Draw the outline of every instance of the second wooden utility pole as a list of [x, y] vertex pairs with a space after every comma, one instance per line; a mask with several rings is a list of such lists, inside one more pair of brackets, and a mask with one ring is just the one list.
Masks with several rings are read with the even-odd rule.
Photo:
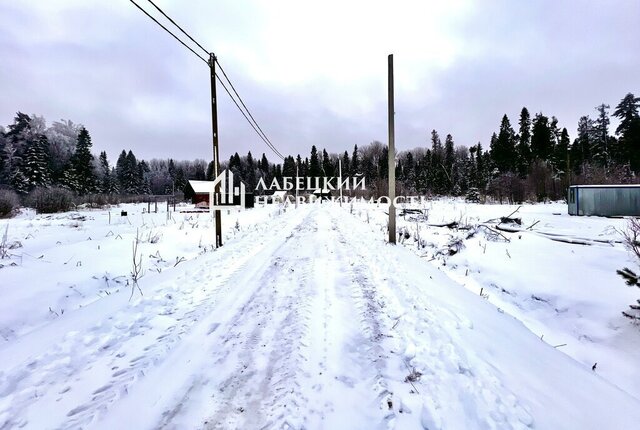
[[343, 195], [342, 184], [342, 172], [341, 159], [342, 158], [338, 157], [339, 165], [339, 189], [340, 197], [339, 204], [341, 208], [342, 206]]
[[[214, 179], [218, 177], [220, 168], [219, 159], [218, 134], [217, 107], [216, 84], [215, 66], [216, 62], [216, 58], [214, 54], [210, 53], [209, 61], [211, 80], [212, 123], [213, 139], [213, 152], [214, 174]], [[215, 211], [215, 230], [216, 248], [221, 247], [222, 243], [221, 218], [221, 211], [217, 208]], [[213, 201], [210, 201], [210, 205], [220, 205], [220, 183], [218, 182], [215, 187], [215, 191], [213, 197]]]
[[395, 196], [395, 154], [394, 131], [394, 89], [393, 66], [393, 54], [388, 55], [388, 131], [389, 135], [388, 152], [388, 166], [389, 188], [388, 196], [390, 201], [388, 230], [389, 232], [389, 243], [396, 244], [396, 209], [394, 204]]

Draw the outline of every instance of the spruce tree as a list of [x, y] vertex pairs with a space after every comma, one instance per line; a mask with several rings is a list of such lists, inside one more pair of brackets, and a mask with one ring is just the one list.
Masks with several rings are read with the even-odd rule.
[[331, 177], [335, 176], [334, 167], [328, 154], [326, 150], [327, 149], [323, 149], [322, 158], [322, 168], [325, 176], [327, 177]]
[[13, 187], [16, 192], [21, 193], [26, 193], [30, 188], [25, 175], [24, 166], [26, 151], [29, 147], [35, 144], [39, 136], [34, 135], [32, 124], [33, 120], [30, 116], [21, 112], [17, 112], [14, 122], [8, 126], [8, 130], [4, 135], [5, 139], [5, 143], [2, 156], [3, 162], [4, 177], [3, 181]]
[[454, 166], [455, 160], [454, 147], [454, 143], [451, 134], [448, 134], [445, 139], [444, 156], [444, 160], [443, 167], [445, 171], [447, 182], [446, 191], [448, 194], [452, 192], [455, 185], [454, 174]]
[[176, 177], [176, 170], [175, 163], [173, 159], [169, 159], [168, 168], [168, 172], [172, 182], [172, 187], [175, 183]]
[[48, 156], [47, 152], [48, 146], [48, 141], [46, 135], [41, 135], [35, 140], [28, 143], [25, 153], [22, 169], [25, 181], [25, 188], [30, 190], [36, 187], [46, 186], [50, 185], [51, 181], [48, 165]]
[[96, 185], [96, 176], [94, 171], [93, 162], [94, 159], [90, 149], [92, 145], [90, 135], [84, 126], [80, 131], [78, 135], [75, 151], [70, 161], [71, 165], [69, 171], [72, 176], [74, 176], [76, 189], [74, 190], [80, 194], [87, 194], [95, 191]]
[[178, 166], [176, 170], [176, 174], [175, 187], [176, 190], [184, 191], [185, 188], [187, 184], [187, 181], [184, 169], [182, 166]]
[[113, 194], [118, 193], [117, 180], [116, 176], [114, 175], [114, 171], [109, 165], [106, 152], [102, 151], [99, 157], [100, 183], [99, 189], [101, 193], [109, 194]]
[[621, 147], [622, 163], [628, 162], [632, 170], [638, 174], [640, 171], [640, 117], [639, 113], [640, 107], [640, 97], [635, 97], [633, 93], [628, 93], [620, 102], [616, 107], [613, 115], [619, 119], [620, 123], [615, 132], [619, 137], [619, 144]]
[[293, 156], [286, 156], [284, 162], [283, 161], [282, 171], [282, 175], [285, 177], [289, 177], [293, 178], [296, 177], [296, 162]]
[[32, 118], [28, 115], [18, 111], [14, 119], [14, 123], [9, 125], [6, 135], [6, 139], [13, 144], [15, 151], [15, 156], [21, 159], [23, 158], [27, 145], [33, 142], [39, 137], [34, 135], [32, 128]]
[[72, 165], [69, 162], [64, 169], [62, 175], [60, 179], [60, 184], [61, 186], [70, 190], [74, 192], [79, 193], [81, 186], [78, 180], [78, 176], [75, 171]]
[[267, 184], [271, 183], [272, 179], [272, 177], [268, 160], [265, 154], [263, 152], [261, 159], [258, 164], [259, 168], [259, 176], [258, 181], [261, 177], [265, 182]]
[[[125, 168], [125, 185], [124, 191], [128, 194], [134, 195], [139, 194], [140, 189], [141, 185], [140, 177], [138, 169], [138, 163], [137, 159], [131, 149], [126, 155]], [[176, 190], [180, 189], [176, 183]]]
[[268, 173], [269, 169], [269, 163], [265, 153], [263, 153], [261, 158], [259, 166], [262, 171], [266, 173]]
[[320, 160], [319, 159], [317, 149], [315, 145], [312, 145], [310, 158], [309, 161], [309, 169], [308, 176], [313, 177], [317, 177], [321, 176]]
[[532, 123], [531, 152], [532, 158], [544, 161], [550, 160], [552, 153], [552, 139], [553, 139], [548, 117], [545, 116], [541, 113], [537, 113]]
[[254, 192], [257, 182], [256, 175], [256, 167], [254, 159], [250, 151], [249, 151], [247, 155], [246, 164], [245, 174], [242, 178], [247, 185], [247, 192]]
[[502, 117], [499, 133], [494, 139], [492, 136], [491, 156], [496, 166], [501, 173], [514, 171], [516, 166], [516, 145], [515, 133], [506, 114]]
[[100, 182], [99, 191], [102, 193], [109, 193], [110, 184], [109, 186], [110, 178], [110, 174], [111, 170], [109, 166], [107, 155], [105, 151], [102, 151], [99, 156], [98, 161], [100, 176]]
[[350, 176], [352, 172], [351, 173], [350, 159], [349, 155], [347, 151], [345, 151], [342, 157], [342, 176], [345, 177]]
[[[120, 193], [132, 195], [139, 193], [143, 187], [143, 183], [139, 169], [138, 162], [135, 156], [130, 149], [128, 153], [123, 150], [118, 159], [116, 165], [118, 188]], [[173, 192], [173, 182], [171, 185], [167, 185], [165, 192], [169, 194]], [[172, 166], [171, 160], [168, 166]]]
[[416, 186], [416, 167], [414, 157], [412, 151], [407, 151], [402, 159], [402, 179], [406, 187], [413, 190]]
[[350, 166], [350, 170], [352, 175], [354, 176], [358, 173], [359, 173], [360, 166], [360, 162], [357, 143], [356, 144], [353, 151]]
[[296, 160], [296, 164], [298, 176], [303, 177], [307, 176], [307, 167], [306, 165], [299, 154], [298, 153]]
[[8, 126], [8, 131], [5, 135], [13, 141], [20, 139], [26, 133], [30, 130], [31, 126], [31, 117], [28, 115], [21, 112], [17, 112], [14, 119], [14, 123]]
[[566, 174], [569, 170], [569, 152], [570, 138], [567, 129], [563, 128], [560, 134], [560, 137], [557, 144], [554, 149], [554, 165], [556, 170], [560, 173]]
[[[442, 194], [446, 192], [446, 187], [447, 181], [444, 166], [444, 151], [438, 132], [434, 129], [431, 133], [431, 144], [432, 146], [429, 160], [420, 166], [420, 171], [426, 171], [427, 184], [425, 184], [425, 188], [428, 187], [436, 194]], [[419, 191], [422, 185], [421, 183], [417, 185]], [[418, 178], [421, 176], [419, 173]]]
[[150, 170], [147, 164], [143, 159], [137, 163], [136, 170], [136, 191], [138, 194], [147, 195], [151, 193], [150, 189], [150, 185], [148, 179], [148, 174]]
[[598, 112], [598, 116], [594, 124], [594, 136], [595, 140], [592, 147], [592, 155], [600, 164], [606, 168], [609, 167], [610, 156], [609, 145], [609, 126], [610, 122], [607, 110], [609, 109], [609, 105], [603, 103], [595, 108]]
[[116, 165], [116, 179], [118, 184], [118, 188], [121, 193], [126, 193], [127, 173], [127, 155], [125, 150], [122, 150], [117, 160]]
[[[240, 157], [238, 153], [234, 153], [230, 158], [228, 168], [235, 174], [242, 175], [242, 165]], [[177, 175], [177, 171], [176, 169], [176, 173]]]
[[531, 161], [531, 121], [529, 112], [527, 108], [523, 107], [520, 114], [518, 136], [518, 141], [516, 150], [517, 154], [516, 169], [519, 174], [523, 179], [526, 175]]

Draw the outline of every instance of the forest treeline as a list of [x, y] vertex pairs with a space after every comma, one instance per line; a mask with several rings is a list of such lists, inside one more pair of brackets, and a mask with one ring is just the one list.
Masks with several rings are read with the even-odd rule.
[[[540, 113], [533, 114], [523, 107], [514, 123], [505, 113], [487, 145], [480, 143], [469, 146], [456, 144], [451, 133], [443, 137], [432, 129], [425, 146], [398, 153], [396, 163], [397, 193], [464, 196], [471, 200], [481, 200], [487, 197], [502, 201], [546, 200], [563, 198], [568, 184], [615, 183], [637, 183], [640, 170], [640, 98], [629, 92], [610, 113], [610, 106], [603, 103], [595, 108], [593, 118], [589, 115], [582, 116], [577, 125], [577, 136], [572, 140], [566, 128], [560, 128], [558, 118]], [[97, 155], [93, 155], [90, 133], [85, 127], [67, 120], [55, 121], [48, 127], [43, 117], [18, 112], [12, 124], [0, 128], [0, 188], [24, 195], [37, 188], [58, 187], [69, 190], [78, 196], [101, 194], [116, 196], [165, 195], [188, 191], [188, 179], [212, 179], [213, 165], [204, 160], [178, 161], [171, 159], [139, 160], [131, 150], [122, 150], [113, 165], [104, 151]], [[250, 153], [243, 156], [235, 153], [221, 168], [231, 168], [253, 190], [261, 177], [268, 184], [275, 178], [296, 176], [296, 167], [300, 176], [338, 176], [338, 160], [341, 160], [343, 176], [364, 175], [370, 196], [387, 194], [388, 150], [386, 145], [375, 142], [338, 154], [312, 147], [308, 155], [287, 156], [282, 163], [272, 163], [264, 153], [257, 159]], [[611, 131], [610, 115], [618, 119], [619, 126]]]

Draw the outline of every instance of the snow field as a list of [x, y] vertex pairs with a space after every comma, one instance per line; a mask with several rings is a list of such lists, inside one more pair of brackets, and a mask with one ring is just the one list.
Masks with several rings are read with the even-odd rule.
[[[426, 226], [456, 221], [463, 225], [475, 225], [507, 215], [516, 210], [519, 206], [467, 204], [458, 200], [435, 200], [423, 208], [428, 214], [427, 220], [413, 216], [398, 219], [398, 230], [408, 232], [408, 238], [398, 237], [400, 243], [443, 271], [451, 278], [478, 295], [482, 293], [489, 302], [523, 322], [534, 334], [580, 362], [589, 370], [597, 362], [597, 373], [640, 399], [640, 370], [637, 365], [640, 360], [640, 330], [620, 314], [638, 298], [638, 289], [625, 286], [615, 271], [623, 267], [635, 267], [637, 263], [623, 246], [620, 232], [626, 227], [626, 220], [595, 217], [572, 217], [566, 214], [566, 204], [524, 205], [512, 216], [522, 218], [521, 233], [501, 233], [511, 241], [491, 240], [484, 229], [468, 240], [469, 231]], [[371, 205], [357, 206], [352, 209], [355, 216], [376, 226], [380, 236], [386, 236], [386, 216], [381, 208]], [[588, 242], [591, 246], [553, 241], [554, 236]], [[450, 256], [451, 243], [461, 239], [462, 249]]]
[[[138, 232], [145, 279], [152, 279], [162, 273], [211, 250], [214, 242], [210, 215], [172, 212], [168, 220], [166, 209], [160, 205], [160, 213], [143, 213], [147, 206], [143, 204], [133, 205], [129, 204], [107, 210], [84, 210], [80, 212], [46, 215], [37, 215], [31, 210], [25, 211], [15, 219], [0, 221], [0, 238], [7, 230], [9, 242], [19, 246], [9, 251], [11, 258], [0, 260], [0, 291], [4, 299], [0, 302], [0, 344], [17, 338], [65, 313], [78, 309], [122, 289], [130, 288], [130, 273], [132, 269], [132, 245]], [[247, 230], [259, 219], [278, 215], [278, 208], [263, 208], [255, 210], [223, 216], [225, 240], [251, 232]], [[126, 217], [119, 216], [122, 209], [128, 213]]]
[[[25, 321], [24, 326], [33, 328], [16, 338], [8, 339], [0, 350], [0, 424], [21, 426], [28, 423], [35, 428], [57, 428], [50, 423], [63, 422], [69, 428], [91, 421], [101, 406], [126, 393], [128, 385], [140, 376], [141, 369], [150, 365], [167, 351], [208, 309], [203, 305], [211, 291], [191, 279], [204, 276], [198, 260], [213, 257], [218, 253], [197, 248], [200, 235], [192, 234], [191, 254], [183, 253], [189, 260], [142, 278], [140, 284], [144, 298], [136, 291], [130, 302], [130, 287], [120, 285], [109, 293], [83, 304], [43, 323], [37, 307], [41, 301], [4, 303], [2, 318]], [[219, 278], [255, 253], [255, 243], [245, 240], [244, 246], [225, 261], [226, 268], [205, 276]], [[40, 273], [35, 279], [43, 283], [25, 283], [42, 291], [48, 297], [64, 294], [57, 282], [58, 272]], [[122, 261], [131, 259], [131, 242], [121, 250], [129, 249], [127, 256], [112, 255], [84, 266], [88, 270], [101, 270], [110, 264], [124, 271], [128, 269]], [[249, 220], [253, 217], [277, 217], [279, 210], [266, 209], [236, 215]], [[6, 266], [0, 274], [12, 281], [16, 275], [8, 272], [29, 272], [22, 266]], [[242, 235], [231, 218], [225, 227], [226, 239]], [[189, 237], [190, 231], [182, 232], [182, 224], [175, 222], [163, 230], [174, 229], [178, 238]], [[129, 222], [121, 224], [123, 240], [136, 238]], [[245, 234], [265, 234], [265, 224], [254, 224], [246, 228]], [[180, 250], [185, 244], [176, 239], [177, 248], [166, 243], [166, 249]], [[51, 226], [62, 235], [67, 235], [64, 226]], [[97, 257], [92, 255], [82, 254], [86, 262]], [[225, 255], [235, 252], [233, 247], [225, 248]], [[11, 289], [17, 286], [3, 282], [2, 286]], [[62, 263], [57, 268], [63, 272], [67, 268]], [[35, 401], [39, 404], [37, 409], [29, 408]], [[76, 404], [83, 399], [91, 399], [85, 404]], [[102, 240], [117, 240], [111, 235]], [[69, 247], [85, 245], [73, 243]], [[117, 349], [126, 346], [124, 352]], [[122, 365], [130, 360], [130, 366]], [[149, 249], [142, 246], [143, 253]]]
[[[17, 327], [0, 347], [0, 428], [187, 429], [309, 429], [332, 428], [367, 429], [573, 429], [632, 428], [640, 418], [640, 401], [618, 387], [608, 373], [597, 371], [565, 354], [574, 350], [553, 347], [554, 336], [573, 332], [570, 324], [586, 320], [576, 331], [600, 330], [604, 340], [588, 345], [611, 347], [612, 361], [618, 355], [604, 319], [613, 303], [600, 304], [596, 298], [585, 299], [582, 289], [545, 287], [545, 300], [553, 291], [570, 306], [579, 306], [580, 318], [571, 312], [539, 311], [550, 306], [526, 306], [536, 285], [523, 282], [535, 269], [526, 264], [534, 247], [560, 260], [566, 252], [553, 253], [553, 247], [566, 246], [535, 233], [523, 233], [519, 250], [515, 239], [508, 243], [490, 242], [480, 235], [467, 240], [461, 250], [445, 259], [438, 251], [452, 240], [448, 229], [417, 227], [426, 246], [420, 249], [412, 231], [402, 246], [387, 245], [383, 209], [319, 204], [291, 208], [265, 207], [224, 217], [225, 247], [212, 251], [211, 219], [184, 214], [185, 219], [163, 224], [166, 214], [144, 214], [145, 221], [120, 223], [110, 236], [104, 218], [82, 221], [80, 233], [68, 234], [69, 213], [44, 227], [15, 251], [33, 252], [44, 233], [51, 234], [46, 250], [68, 245], [67, 258], [82, 249], [83, 266], [69, 268], [62, 259], [54, 263], [22, 259], [21, 265], [0, 268], [0, 284], [5, 291], [5, 279], [20, 279], [54, 299], [64, 296], [55, 280], [59, 274], [92, 268], [84, 279], [109, 269], [112, 276], [127, 276], [135, 231], [162, 235], [158, 242], [142, 243], [144, 267], [160, 268], [141, 278], [142, 297], [123, 282], [99, 297], [65, 304], [68, 310], [54, 318], [39, 311], [43, 303], [9, 295], [17, 303], [4, 305], [8, 327]], [[502, 260], [507, 248], [521, 271], [505, 272], [517, 281], [495, 284], [517, 293], [515, 302], [496, 302], [501, 296], [490, 289], [486, 300], [474, 290], [488, 282], [475, 273], [499, 276], [500, 267], [489, 263]], [[572, 220], [546, 213], [551, 209], [530, 207], [536, 217], [544, 217], [544, 229], [596, 239], [609, 228], [585, 223], [578, 229]], [[17, 239], [38, 224], [52, 221], [28, 213], [8, 222]], [[600, 243], [583, 249], [594, 250], [604, 264], [592, 270], [603, 275], [618, 244]], [[499, 207], [464, 207], [468, 218], [484, 219], [511, 212]], [[461, 203], [434, 203], [429, 217], [448, 220]], [[101, 287], [77, 282], [87, 297]], [[548, 333], [542, 341], [532, 324], [536, 323]], [[128, 239], [128, 246], [103, 250]], [[158, 251], [164, 260], [154, 265]], [[41, 271], [44, 264], [51, 269], [48, 275]], [[399, 223], [407, 230], [414, 222]], [[32, 282], [22, 272], [32, 272]]]
[[[539, 428], [624, 428], [632, 425], [636, 400], [618, 388], [607, 383], [589, 368], [578, 365], [571, 359], [529, 332], [521, 323], [475, 294], [470, 294], [433, 265], [426, 264], [410, 250], [385, 251], [384, 245], [379, 251], [368, 244], [373, 266], [391, 274], [375, 283], [389, 287], [389, 296], [381, 292], [382, 297], [394, 296], [401, 301], [398, 309], [405, 312], [394, 330], [402, 330], [404, 322], [406, 332], [401, 332], [402, 350], [409, 365], [422, 373], [417, 388], [424, 385], [428, 394], [423, 405], [423, 424], [428, 428], [524, 428], [528, 426]], [[379, 225], [362, 223], [364, 232], [355, 225], [347, 227], [362, 238], [386, 234]], [[626, 412], [613, 412], [611, 408], [622, 405], [610, 399], [609, 394], [625, 404]], [[361, 222], [367, 218], [356, 212], [353, 217]], [[415, 402], [416, 397], [402, 398], [403, 403]], [[400, 428], [410, 428], [404, 424]]]

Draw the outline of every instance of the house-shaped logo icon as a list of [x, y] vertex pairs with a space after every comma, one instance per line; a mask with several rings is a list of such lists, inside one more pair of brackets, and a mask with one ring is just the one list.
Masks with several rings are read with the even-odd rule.
[[[211, 209], [218, 210], [236, 208], [241, 209], [245, 209], [245, 194], [246, 192], [245, 185], [241, 180], [239, 187], [234, 187], [234, 175], [232, 171], [225, 169], [212, 181], [212, 185], [210, 193], [210, 202], [215, 202], [212, 197], [214, 196], [216, 186], [220, 183], [220, 199], [217, 204], [211, 205]], [[240, 200], [239, 204], [234, 204], [235, 196], [239, 196]]]
[[[189, 182], [195, 193], [200, 196], [208, 194], [208, 202], [207, 206], [212, 210], [245, 209], [246, 186], [242, 181], [238, 181], [240, 186], [234, 186], [234, 176], [233, 172], [225, 169], [212, 181], [202, 181], [190, 180]], [[216, 187], [219, 186], [219, 199], [214, 199], [216, 196]]]

